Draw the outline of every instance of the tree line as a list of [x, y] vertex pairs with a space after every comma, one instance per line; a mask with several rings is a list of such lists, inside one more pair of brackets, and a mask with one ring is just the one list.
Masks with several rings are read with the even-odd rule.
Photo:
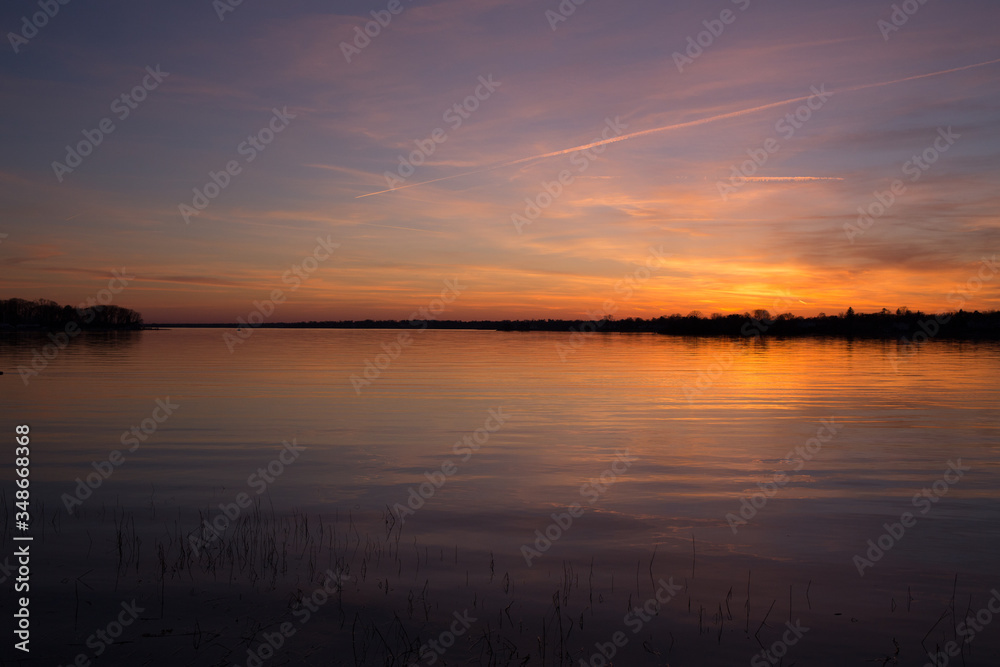
[[[920, 332], [926, 337], [957, 338], [1000, 338], [1000, 311], [954, 311], [944, 314], [929, 314], [902, 307], [892, 311], [885, 308], [878, 312], [858, 314], [851, 308], [837, 314], [805, 317], [789, 313], [773, 314], [764, 309], [741, 313], [704, 315], [697, 310], [685, 315], [675, 314], [646, 319], [632, 317], [617, 319], [612, 316], [594, 319], [475, 320], [372, 320], [281, 322], [265, 322], [260, 328], [409, 329], [531, 331], [569, 332], [588, 331], [627, 333], [649, 333], [686, 336], [775, 337], [823, 336], [895, 339], [912, 337]], [[233, 324], [177, 325], [172, 326], [237, 326]]]
[[100, 330], [105, 329], [142, 329], [143, 319], [140, 313], [134, 310], [114, 305], [96, 305], [75, 308], [46, 299], [40, 299], [33, 301], [17, 298], [0, 300], [0, 328], [63, 329], [70, 323], [74, 323], [82, 329]]

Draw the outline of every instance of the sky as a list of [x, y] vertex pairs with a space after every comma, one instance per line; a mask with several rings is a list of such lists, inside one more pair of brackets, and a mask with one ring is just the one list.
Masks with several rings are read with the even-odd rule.
[[407, 318], [433, 304], [440, 319], [578, 318], [591, 314], [646, 317], [675, 313], [741, 313], [759, 308], [805, 315], [904, 307], [933, 312], [1000, 308], [997, 267], [1000, 146], [1000, 3], [984, 0], [902, 2], [785, 0], [645, 1], [469, 0], [88, 2], [49, 2], [11, 0], [0, 11], [0, 298], [44, 298], [75, 305], [100, 297], [141, 312], [148, 323], [231, 322], [257, 309], [271, 321]]

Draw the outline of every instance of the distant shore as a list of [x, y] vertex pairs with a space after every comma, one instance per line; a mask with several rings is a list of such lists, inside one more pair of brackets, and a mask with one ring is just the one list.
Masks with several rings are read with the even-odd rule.
[[523, 332], [608, 333], [640, 333], [680, 336], [749, 338], [770, 337], [825, 337], [895, 339], [918, 342], [934, 338], [965, 339], [1000, 339], [1000, 311], [972, 311], [960, 310], [935, 314], [901, 308], [870, 313], [857, 313], [851, 308], [835, 315], [797, 316], [791, 313], [773, 314], [763, 309], [741, 313], [704, 315], [698, 311], [646, 319], [603, 316], [599, 319], [441, 320], [424, 311], [425, 319], [397, 320], [348, 320], [271, 322], [260, 316], [256, 321], [240, 319], [229, 323], [146, 323], [137, 311], [112, 305], [72, 308], [43, 298], [33, 302], [20, 299], [0, 300], [0, 333], [63, 332], [68, 338], [83, 332], [108, 332], [187, 328], [219, 328], [242, 329], [269, 328], [300, 329], [399, 329], [471, 330]]
[[960, 311], [938, 314], [927, 314], [917, 311], [859, 313], [849, 312], [828, 316], [804, 317], [787, 314], [773, 316], [766, 311], [722, 316], [703, 317], [697, 314], [664, 316], [650, 319], [635, 318], [588, 320], [417, 320], [370, 320], [283, 322], [265, 322], [255, 326], [244, 322], [224, 323], [155, 323], [144, 328], [239, 328], [302, 329], [393, 329], [480, 330], [522, 332], [567, 332], [642, 333], [682, 336], [717, 337], [794, 337], [817, 336], [920, 340], [929, 338], [1000, 339], [1000, 311]]

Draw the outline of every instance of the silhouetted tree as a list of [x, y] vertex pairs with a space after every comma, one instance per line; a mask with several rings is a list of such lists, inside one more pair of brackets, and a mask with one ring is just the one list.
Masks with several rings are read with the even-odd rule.
[[114, 305], [103, 306], [99, 305], [83, 308], [74, 308], [60, 305], [54, 301], [43, 299], [32, 301], [16, 298], [0, 300], [0, 326], [18, 328], [63, 329], [72, 322], [82, 329], [140, 329], [143, 325], [142, 315], [134, 310]]

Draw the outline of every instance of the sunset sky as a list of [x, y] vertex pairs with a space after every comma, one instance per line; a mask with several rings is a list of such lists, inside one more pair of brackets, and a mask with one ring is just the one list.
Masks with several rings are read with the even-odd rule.
[[[284, 293], [271, 321], [407, 318], [457, 279], [463, 289], [441, 317], [454, 319], [580, 317], [614, 299], [618, 317], [773, 309], [778, 297], [796, 314], [907, 307], [935, 312], [955, 307], [947, 295], [964, 289], [965, 309], [1000, 309], [1000, 276], [968, 285], [1000, 245], [1000, 36], [1000, 5], [994, 0], [904, 2], [912, 16], [886, 2], [789, 0], [646, 1], [564, 0], [562, 17], [558, 0], [243, 1], [223, 12], [223, 2], [69, 2], [36, 31], [22, 23], [40, 11], [37, 1], [15, 0], [0, 9], [0, 87], [0, 297], [45, 298], [76, 305], [106, 287], [114, 269], [134, 276], [113, 302], [142, 312], [147, 322], [233, 322], [278, 288]], [[845, 230], [899, 179], [905, 187], [867, 229], [850, 240]], [[286, 273], [313, 255], [319, 237], [340, 246], [296, 283]], [[180, 205], [194, 207], [214, 171], [227, 185], [186, 221]], [[101, 142], [69, 172], [66, 147], [86, 143], [84, 130]], [[766, 156], [746, 184], [728, 180], [749, 153]], [[411, 153], [420, 164], [395, 186], [434, 182], [363, 197], [389, 188], [385, 172], [408, 172]], [[357, 36], [374, 13], [385, 22], [367, 42]], [[626, 138], [583, 152], [563, 151], [620, 135]], [[645, 281], [650, 246], [663, 252]], [[562, 192], [549, 201], [543, 183], [559, 182]], [[267, 127], [260, 148], [244, 142]], [[637, 279], [629, 290], [615, 288], [627, 275]], [[115, 127], [109, 134], [98, 130], [105, 117]]]

